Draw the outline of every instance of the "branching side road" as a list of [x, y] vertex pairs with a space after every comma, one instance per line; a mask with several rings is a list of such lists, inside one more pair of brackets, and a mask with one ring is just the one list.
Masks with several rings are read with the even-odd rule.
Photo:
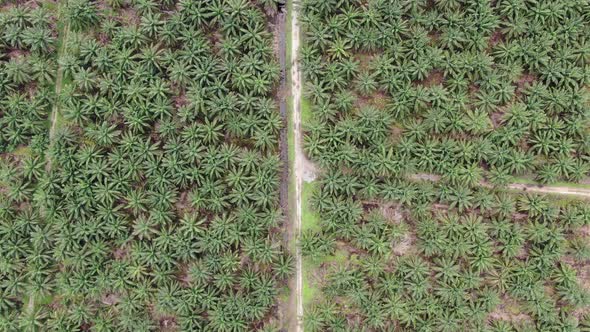
[[[570, 196], [575, 196], [587, 198], [590, 198], [590, 189], [586, 188], [581, 188], [570, 186], [558, 185], [560, 186], [544, 185], [542, 186], [534, 184], [514, 183], [506, 185], [506, 189], [527, 192], [543, 194], [563, 195]], [[421, 173], [409, 175], [410, 180], [426, 181], [437, 182], [441, 180], [441, 176], [433, 174]], [[483, 187], [490, 188], [494, 186], [488, 182], [483, 181], [479, 183]]]
[[508, 185], [508, 189], [517, 190], [535, 193], [574, 196], [582, 197], [586, 198], [590, 198], [590, 189], [570, 187], [564, 186], [541, 186], [515, 183]]

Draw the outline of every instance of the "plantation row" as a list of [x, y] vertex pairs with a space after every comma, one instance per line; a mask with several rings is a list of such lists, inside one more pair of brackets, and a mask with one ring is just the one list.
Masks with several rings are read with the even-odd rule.
[[304, 148], [307, 155], [320, 169], [321, 174], [309, 204], [319, 216], [319, 224], [304, 233], [300, 243], [310, 265], [318, 268], [309, 273], [308, 282], [316, 291], [305, 312], [305, 331], [585, 331], [590, 328], [590, 298], [588, 276], [590, 253], [587, 227], [590, 215], [587, 202], [511, 192], [504, 186], [522, 177], [543, 183], [588, 181], [590, 136], [588, 132], [590, 67], [590, 4], [586, 1], [513, 0], [441, 1], [302, 1], [301, 5], [302, 41], [300, 60], [305, 82], [306, 113]]
[[279, 330], [286, 322], [279, 314], [280, 300], [294, 266], [283, 239], [284, 215], [278, 197], [282, 164], [278, 152], [278, 137], [283, 125], [275, 98], [280, 73], [272, 31], [277, 9], [276, 1], [217, 0], [195, 1], [107, 1], [71, 0], [56, 4], [51, 2], [7, 3], [0, 8], [0, 242], [0, 331], [201, 331]]

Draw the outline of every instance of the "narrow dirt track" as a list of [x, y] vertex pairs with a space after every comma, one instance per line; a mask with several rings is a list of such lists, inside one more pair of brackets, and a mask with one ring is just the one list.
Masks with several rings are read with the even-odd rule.
[[[46, 171], [50, 171], [52, 166], [52, 161], [49, 152], [53, 143], [55, 137], [57, 124], [57, 118], [59, 113], [61, 101], [60, 100], [61, 91], [63, 83], [63, 68], [58, 62], [58, 66], [56, 75], [55, 88], [55, 99], [50, 118], [49, 143], [49, 147], [47, 150], [46, 161]], [[57, 57], [58, 61], [61, 57], [67, 50], [67, 41], [69, 33], [70, 28], [68, 23], [64, 24], [62, 43], [60, 48], [57, 53]]]
[[[49, 137], [49, 146], [47, 149], [45, 157], [46, 160], [45, 169], [48, 173], [52, 167], [52, 161], [49, 152], [55, 137], [57, 118], [59, 110], [59, 100], [63, 83], [63, 68], [58, 64], [55, 83], [55, 99], [50, 118], [50, 126], [48, 135]], [[66, 23], [62, 31], [63, 35], [61, 47], [57, 50], [56, 59], [59, 59], [66, 52], [68, 35], [69, 35], [70, 28], [68, 23]], [[27, 306], [27, 312], [31, 314], [35, 311], [35, 298], [34, 294], [30, 294]], [[58, 16], [61, 16], [61, 12], [66, 4], [62, 1], [59, 5], [59, 9]]]
[[[571, 196], [575, 196], [587, 198], [590, 198], [590, 189], [577, 187], [544, 185], [529, 184], [517, 183], [507, 184], [506, 189], [527, 192], [543, 194], [547, 194]], [[409, 179], [413, 180], [437, 182], [441, 180], [441, 176], [433, 174], [421, 173], [417, 173], [408, 176]], [[479, 183], [483, 187], [493, 188], [493, 185], [485, 181], [483, 181]]]
[[292, 45], [291, 54], [291, 91], [293, 98], [292, 124], [294, 129], [294, 147], [295, 151], [294, 170], [295, 187], [294, 191], [296, 199], [294, 227], [294, 232], [297, 239], [296, 254], [296, 297], [297, 318], [296, 331], [299, 332], [303, 331], [303, 297], [302, 295], [303, 285], [302, 257], [299, 242], [301, 234], [302, 202], [301, 203], [303, 177], [304, 173], [304, 154], [301, 145], [302, 140], [301, 125], [301, 107], [300, 103], [301, 97], [301, 81], [300, 72], [298, 64], [298, 55], [300, 40], [300, 30], [298, 19], [298, 4], [293, 3], [291, 34]]

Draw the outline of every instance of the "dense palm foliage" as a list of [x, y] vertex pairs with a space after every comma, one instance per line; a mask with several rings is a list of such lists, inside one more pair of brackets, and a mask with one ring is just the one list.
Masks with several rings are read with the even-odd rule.
[[15, 149], [19, 145], [30, 145], [39, 152], [45, 144], [46, 122], [53, 100], [52, 89], [53, 77], [55, 73], [55, 39], [56, 32], [52, 30], [50, 22], [52, 18], [46, 9], [42, 7], [32, 8], [21, 6], [14, 6], [3, 9], [0, 19], [0, 153]]
[[[105, 3], [73, 0], [59, 5], [62, 49], [67, 51], [56, 57], [55, 35], [42, 2], [36, 10], [18, 4], [0, 13], [0, 66], [1, 130], [0, 143], [3, 151], [0, 184], [0, 331], [141, 331], [164, 330], [195, 331], [244, 331], [256, 328], [279, 329], [278, 297], [292, 271], [292, 260], [285, 248], [282, 232], [284, 217], [278, 198], [281, 163], [278, 156], [278, 136], [283, 125], [274, 97], [281, 71], [275, 58], [270, 22], [277, 10], [275, 1], [216, 0], [198, 1], [109, 1]], [[53, 105], [58, 116], [54, 139], [48, 144], [48, 121]], [[58, 64], [65, 83], [56, 99], [52, 94]]]
[[[512, 331], [516, 330], [577, 331], [585, 327], [579, 313], [587, 312], [590, 302], [584, 269], [588, 267], [588, 236], [580, 228], [589, 223], [590, 212], [586, 204], [567, 201], [554, 201], [534, 195], [515, 195], [501, 189], [516, 176], [533, 177], [544, 184], [559, 181], [579, 182], [588, 178], [589, 67], [590, 2], [580, 0], [558, 1], [545, 0], [407, 1], [402, 0], [328, 1], [302, 0], [304, 40], [300, 56], [312, 120], [307, 125], [304, 145], [307, 155], [323, 169], [318, 188], [311, 203], [319, 214], [321, 230], [303, 234], [302, 251], [321, 263], [326, 255], [347, 256], [345, 263], [322, 264], [316, 281], [323, 294], [307, 311], [305, 322], [309, 331]], [[434, 184], [421, 179], [434, 177], [442, 179]]]
[[[589, 46], [587, 41], [589, 4], [585, 1], [567, 1], [556, 6], [554, 1], [457, 1], [436, 1], [434, 6], [411, 1], [371, 1], [367, 4], [360, 1], [347, 0], [338, 2], [304, 1], [305, 45], [300, 56], [307, 83], [307, 95], [319, 120], [308, 128], [307, 147], [308, 154], [323, 164], [369, 170], [380, 175], [397, 175], [409, 170], [443, 174], [460, 181], [459, 173], [474, 165], [486, 172], [507, 176], [535, 174], [541, 182], [553, 182], [559, 179], [577, 182], [588, 174], [588, 77]], [[403, 134], [397, 137], [390, 135], [392, 127]]]
[[376, 193], [372, 195], [358, 189], [349, 194], [349, 188], [361, 188], [367, 184], [349, 175], [340, 175], [339, 181], [333, 183], [332, 175], [327, 175], [311, 201], [321, 217], [321, 232], [307, 232], [302, 239], [303, 252], [315, 261], [334, 254], [347, 256], [348, 261], [324, 265], [321, 279], [313, 280], [322, 287], [322, 299], [308, 307], [306, 325], [311, 331], [340, 330], [342, 325], [356, 329], [362, 326], [371, 331], [394, 330], [393, 326], [401, 326], [409, 330], [442, 331], [475, 331], [488, 329], [504, 331], [493, 326], [499, 324], [511, 331], [515, 328], [546, 331], [558, 330], [564, 319], [577, 322], [573, 313], [588, 309], [590, 301], [585, 274], [590, 257], [587, 235], [580, 233], [581, 227], [590, 223], [590, 210], [586, 203], [569, 203], [561, 208], [548, 199], [534, 195], [521, 195], [517, 199], [511, 194], [479, 189], [460, 190], [442, 186], [437, 187], [400, 181], [375, 181], [364, 188], [374, 187]]

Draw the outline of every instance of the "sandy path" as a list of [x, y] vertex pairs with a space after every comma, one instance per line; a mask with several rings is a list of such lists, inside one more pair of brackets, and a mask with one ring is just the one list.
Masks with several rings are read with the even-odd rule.
[[[575, 196], [590, 198], [590, 189], [577, 187], [544, 185], [529, 184], [517, 183], [513, 183], [506, 186], [507, 189], [533, 193]], [[435, 182], [440, 181], [441, 176], [433, 174], [422, 173], [418, 173], [407, 176], [412, 180], [430, 181]], [[493, 186], [489, 182], [483, 181], [479, 184], [484, 187], [492, 188]]]
[[298, 19], [298, 3], [293, 3], [291, 34], [292, 45], [291, 54], [291, 91], [293, 98], [292, 124], [294, 129], [294, 145], [295, 153], [294, 168], [295, 186], [294, 190], [296, 199], [294, 227], [294, 232], [297, 239], [296, 252], [296, 289], [297, 297], [296, 302], [297, 320], [296, 331], [299, 332], [303, 331], [303, 297], [302, 295], [303, 285], [302, 257], [299, 242], [301, 234], [301, 225], [302, 209], [301, 205], [302, 189], [302, 184], [304, 172], [304, 153], [301, 145], [302, 141], [301, 124], [301, 107], [300, 103], [301, 97], [301, 81], [300, 70], [298, 64], [298, 55], [300, 43], [300, 29]]
[[520, 184], [517, 183], [508, 185], [509, 189], [517, 190], [536, 193], [547, 194], [567, 195], [572, 196], [578, 196], [588, 198], [590, 198], [590, 189], [572, 187], [560, 186], [540, 186], [536, 185]]

